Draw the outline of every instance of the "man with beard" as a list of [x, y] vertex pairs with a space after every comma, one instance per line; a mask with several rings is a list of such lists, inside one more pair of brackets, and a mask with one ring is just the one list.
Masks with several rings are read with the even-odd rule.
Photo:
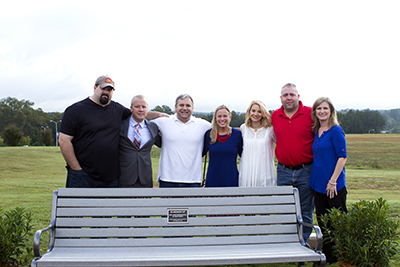
[[72, 105], [65, 110], [60, 129], [59, 142], [62, 154], [67, 164], [67, 176], [66, 187], [84, 187], [88, 188], [101, 187], [117, 187], [120, 173], [118, 158], [118, 152], [119, 134], [122, 120], [127, 118], [131, 115], [131, 111], [120, 104], [111, 100], [115, 87], [113, 80], [107, 76], [100, 76], [95, 83], [93, 95]]

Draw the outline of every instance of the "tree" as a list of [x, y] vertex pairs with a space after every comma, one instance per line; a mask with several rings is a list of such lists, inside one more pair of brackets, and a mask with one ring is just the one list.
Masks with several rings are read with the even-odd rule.
[[3, 144], [4, 140], [0, 135], [0, 145]]
[[346, 112], [338, 112], [338, 118], [345, 133], [350, 133], [354, 134], [365, 133], [373, 132], [376, 133], [380, 133], [383, 129], [386, 123], [384, 117], [377, 111], [372, 111], [368, 109], [360, 111], [361, 110], [352, 110], [352, 109]]
[[52, 130], [48, 128], [45, 129], [41, 131], [40, 140], [45, 146], [51, 146], [53, 141], [52, 134]]
[[162, 105], [162, 108], [161, 106], [157, 106], [153, 109], [152, 110], [152, 111], [156, 111], [165, 113], [171, 115], [173, 114], [173, 112], [171, 108], [170, 107], [166, 105]]
[[29, 145], [31, 141], [31, 138], [28, 136], [23, 136], [20, 140], [18, 144], [18, 146], [22, 146]]
[[232, 116], [230, 125], [231, 127], [235, 127], [237, 128], [244, 123], [245, 119], [245, 113], [238, 113], [234, 111], [232, 111], [231, 114]]
[[40, 143], [40, 126], [45, 125], [49, 122], [50, 118], [50, 114], [44, 112], [40, 109], [35, 110], [31, 107], [35, 104], [28, 100], [19, 100], [15, 98], [8, 97], [0, 100], [0, 132], [4, 131], [4, 129], [10, 125], [14, 125], [22, 131], [24, 136], [29, 136], [32, 143]]
[[22, 139], [23, 135], [22, 131], [17, 127], [14, 125], [9, 125], [3, 132], [3, 136], [6, 144], [12, 146], [18, 146], [21, 139]]

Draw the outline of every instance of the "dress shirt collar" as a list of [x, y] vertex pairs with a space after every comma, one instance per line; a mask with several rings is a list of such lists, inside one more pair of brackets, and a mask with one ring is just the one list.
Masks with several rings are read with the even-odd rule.
[[[131, 115], [129, 122], [131, 128], [132, 126], [133, 128], [139, 123], [135, 121]], [[143, 121], [138, 124], [140, 125], [139, 128], [145, 128], [146, 126], [144, 119]]]

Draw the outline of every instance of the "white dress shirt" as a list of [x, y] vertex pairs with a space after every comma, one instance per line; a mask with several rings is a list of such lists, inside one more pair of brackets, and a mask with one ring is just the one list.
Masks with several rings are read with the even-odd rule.
[[[141, 143], [140, 148], [141, 148], [151, 139], [151, 135], [150, 131], [147, 126], [144, 120], [140, 124], [139, 122], [139, 127], [138, 127], [141, 139]], [[134, 135], [135, 127], [138, 123], [131, 116], [129, 122], [128, 135], [127, 135], [129, 139], [133, 142], [134, 138]]]

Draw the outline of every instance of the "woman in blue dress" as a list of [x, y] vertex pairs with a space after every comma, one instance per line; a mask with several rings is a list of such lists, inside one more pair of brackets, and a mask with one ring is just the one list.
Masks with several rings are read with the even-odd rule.
[[204, 140], [204, 153], [209, 152], [209, 162], [205, 185], [207, 187], [238, 187], [238, 177], [237, 158], [241, 156], [243, 145], [242, 135], [240, 131], [229, 126], [231, 118], [231, 113], [228, 107], [221, 105], [214, 112], [212, 123], [212, 129], [206, 132]]
[[[323, 225], [320, 220], [321, 215], [326, 213], [333, 208], [337, 208], [344, 212], [347, 212], [346, 203], [347, 190], [346, 188], [345, 169], [344, 167], [347, 160], [347, 152], [345, 134], [338, 122], [336, 111], [330, 99], [326, 97], [320, 97], [315, 102], [312, 108], [313, 129], [315, 133], [314, 141], [312, 148], [314, 157], [310, 180], [310, 186], [314, 192], [314, 200], [316, 209], [316, 213], [319, 225], [324, 233], [327, 229], [323, 229]], [[328, 263], [332, 263], [337, 261], [337, 257], [333, 253], [332, 246], [335, 245], [332, 242], [323, 244], [323, 251], [326, 256]]]

